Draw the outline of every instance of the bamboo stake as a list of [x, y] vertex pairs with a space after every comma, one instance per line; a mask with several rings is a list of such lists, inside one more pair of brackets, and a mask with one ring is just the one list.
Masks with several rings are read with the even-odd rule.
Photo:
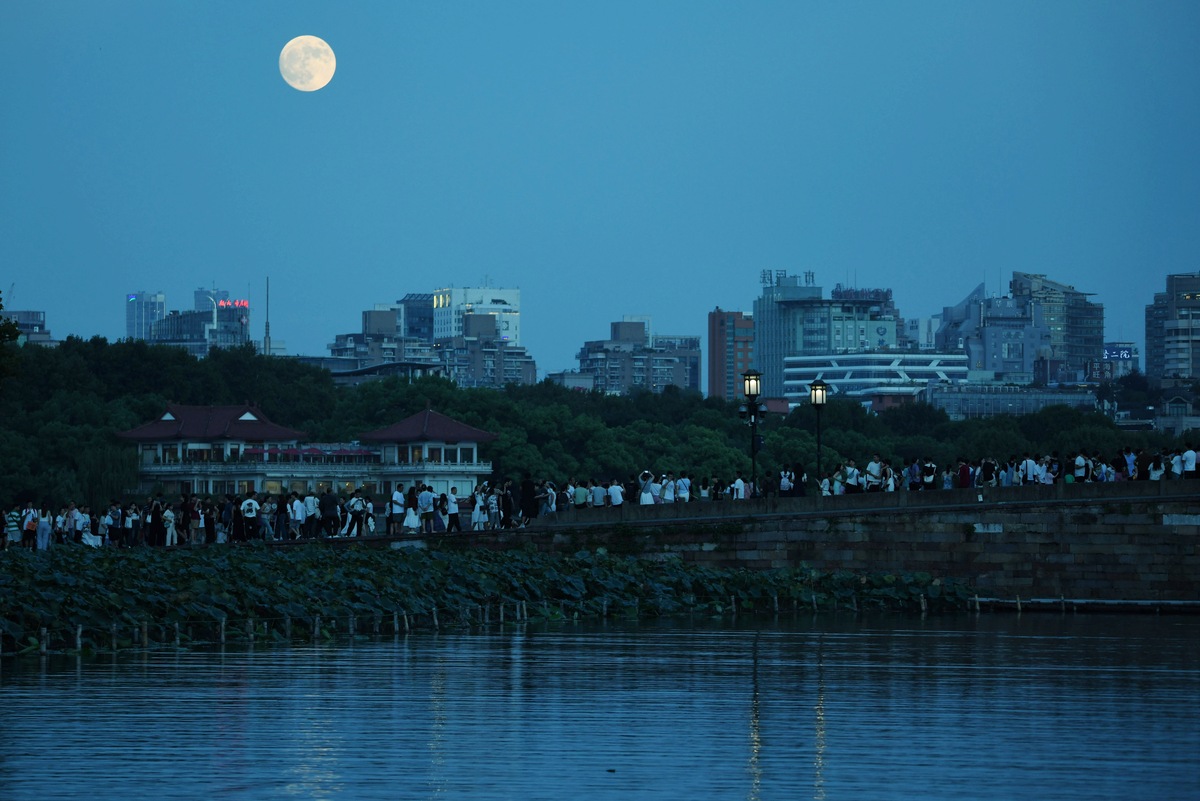
[[76, 628], [75, 637], [75, 651], [82, 651], [82, 635], [83, 627], [80, 623]]
[[224, 644], [226, 640], [226, 618], [222, 616], [219, 620], [219, 643]]
[[436, 629], [440, 628], [438, 618], [437, 609], [435, 605], [432, 609], [432, 615], [433, 627]]

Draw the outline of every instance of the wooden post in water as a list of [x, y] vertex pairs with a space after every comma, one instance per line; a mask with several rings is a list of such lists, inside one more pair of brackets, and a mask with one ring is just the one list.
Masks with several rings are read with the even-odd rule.
[[75, 651], [82, 651], [82, 634], [83, 628], [81, 624], [76, 626], [75, 639]]
[[291, 638], [291, 620], [290, 615], [285, 615], [284, 621], [284, 625], [285, 639], [290, 642]]
[[602, 603], [602, 618], [608, 618], [608, 600], [604, 599]]
[[148, 648], [149, 644], [148, 639], [148, 623], [144, 622], [141, 625], [141, 638], [142, 648], [144, 649]]
[[178, 622], [174, 622], [174, 647], [179, 648], [181, 643], [180, 636], [180, 626]]
[[409, 617], [407, 613], [404, 613], [403, 616], [404, 630], [406, 634], [410, 631], [409, 621]]
[[381, 630], [382, 618], [380, 613], [376, 612], [374, 616], [373, 625], [373, 632], [375, 635], [379, 635]]
[[224, 644], [226, 640], [226, 619], [223, 615], [219, 620], [219, 643]]
[[313, 623], [312, 640], [315, 642], [318, 638], [320, 630], [321, 625], [321, 617], [318, 615], [313, 618]]
[[247, 639], [251, 643], [253, 643], [255, 638], [255, 630], [254, 621], [251, 619], [247, 619], [246, 626]]
[[1021, 609], [1021, 600], [1019, 594], [1016, 597], [1016, 606], [1018, 615], [1020, 615], [1022, 610]]
[[348, 617], [348, 625], [349, 635], [353, 638], [357, 632], [356, 619], [355, 615], [351, 614]]
[[484, 605], [484, 621], [485, 625], [490, 625], [490, 605]]
[[777, 594], [772, 594], [773, 607], [773, 611], [776, 616], [779, 612], [779, 602]]
[[435, 605], [432, 609], [432, 621], [434, 629], [440, 628], [438, 619], [437, 608]]
[[392, 619], [393, 627], [393, 634], [398, 636], [399, 632], [399, 614], [397, 611], [393, 611]]
[[730, 605], [731, 610], [734, 617], [736, 618], [738, 609], [737, 611], [736, 599], [734, 595], [730, 595], [729, 599]]
[[502, 601], [499, 605], [499, 622], [502, 627], [505, 622], [505, 605]]
[[921, 611], [923, 615], [927, 612], [927, 605], [926, 596], [923, 594], [919, 596]]
[[48, 648], [47, 637], [47, 628], [41, 627], [39, 635], [39, 651], [41, 655], [46, 656]]
[[111, 651], [116, 654], [117, 648], [117, 626], [114, 621], [110, 626]]

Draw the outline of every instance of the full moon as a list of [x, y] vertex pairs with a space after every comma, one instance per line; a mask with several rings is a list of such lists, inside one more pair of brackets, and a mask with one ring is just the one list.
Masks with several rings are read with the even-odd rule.
[[292, 39], [282, 49], [279, 59], [279, 67], [282, 77], [289, 85], [298, 90], [308, 92], [316, 91], [326, 86], [332, 78], [336, 69], [336, 59], [333, 51], [327, 43], [319, 37], [308, 35], [303, 35]]

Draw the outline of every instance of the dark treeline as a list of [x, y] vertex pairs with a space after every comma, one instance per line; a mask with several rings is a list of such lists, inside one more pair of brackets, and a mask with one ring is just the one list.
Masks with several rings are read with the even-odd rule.
[[[446, 380], [431, 378], [408, 382], [394, 378], [337, 388], [328, 373], [288, 359], [256, 355], [251, 348], [217, 351], [199, 360], [181, 350], [132, 341], [69, 338], [56, 349], [0, 345], [8, 369], [0, 387], [0, 503], [81, 500], [92, 505], [123, 496], [135, 483], [135, 450], [114, 435], [157, 417], [168, 402], [202, 405], [253, 403], [275, 422], [304, 431], [309, 441], [350, 441], [369, 430], [388, 425], [429, 406], [500, 437], [482, 451], [501, 475], [553, 478], [624, 478], [643, 469], [730, 480], [738, 470], [750, 476], [749, 431], [732, 403], [670, 388], [660, 395], [613, 396], [569, 390], [547, 383], [494, 390], [458, 388]], [[823, 412], [823, 464], [828, 470], [844, 457], [864, 461], [876, 452], [894, 463], [929, 456], [942, 466], [961, 456], [1005, 458], [1027, 452], [1068, 454], [1082, 447], [1112, 457], [1123, 446], [1155, 448], [1174, 443], [1156, 434], [1121, 432], [1105, 417], [1057, 406], [1027, 417], [954, 422], [928, 405], [913, 404], [872, 416], [853, 401], [832, 401]], [[785, 463], [799, 466], [815, 479], [815, 413], [803, 406], [787, 416], [771, 416], [758, 428], [765, 441], [757, 459], [760, 477], [774, 476]]]

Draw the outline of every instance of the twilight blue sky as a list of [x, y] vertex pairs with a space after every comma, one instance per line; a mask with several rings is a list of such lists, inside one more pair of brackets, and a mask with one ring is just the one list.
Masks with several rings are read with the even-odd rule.
[[[255, 305], [252, 335], [261, 338], [263, 284], [270, 275], [272, 334], [294, 353], [320, 354], [336, 333], [359, 330], [361, 310], [415, 291], [482, 284], [522, 289], [522, 338], [543, 371], [570, 368], [582, 340], [606, 338], [610, 320], [649, 314], [658, 333], [702, 333], [712, 307], [750, 310], [762, 270], [815, 271], [819, 285], [891, 286], [905, 315], [928, 315], [960, 300], [980, 282], [1004, 294], [1012, 269], [1040, 272], [1095, 294], [1107, 306], [1106, 339], [1143, 341], [1143, 309], [1168, 273], [1200, 270], [1200, 4], [1193, 2], [610, 2], [208, 2], [8, 0], [0, 5], [9, 74], [0, 96], [0, 286], [10, 309], [45, 309], [53, 334], [124, 336], [124, 292], [165, 290], [169, 308], [189, 308], [197, 285], [224, 287]], [[337, 74], [324, 90], [307, 94], [288, 88], [278, 73], [278, 51], [301, 33], [323, 37], [337, 53]]]

